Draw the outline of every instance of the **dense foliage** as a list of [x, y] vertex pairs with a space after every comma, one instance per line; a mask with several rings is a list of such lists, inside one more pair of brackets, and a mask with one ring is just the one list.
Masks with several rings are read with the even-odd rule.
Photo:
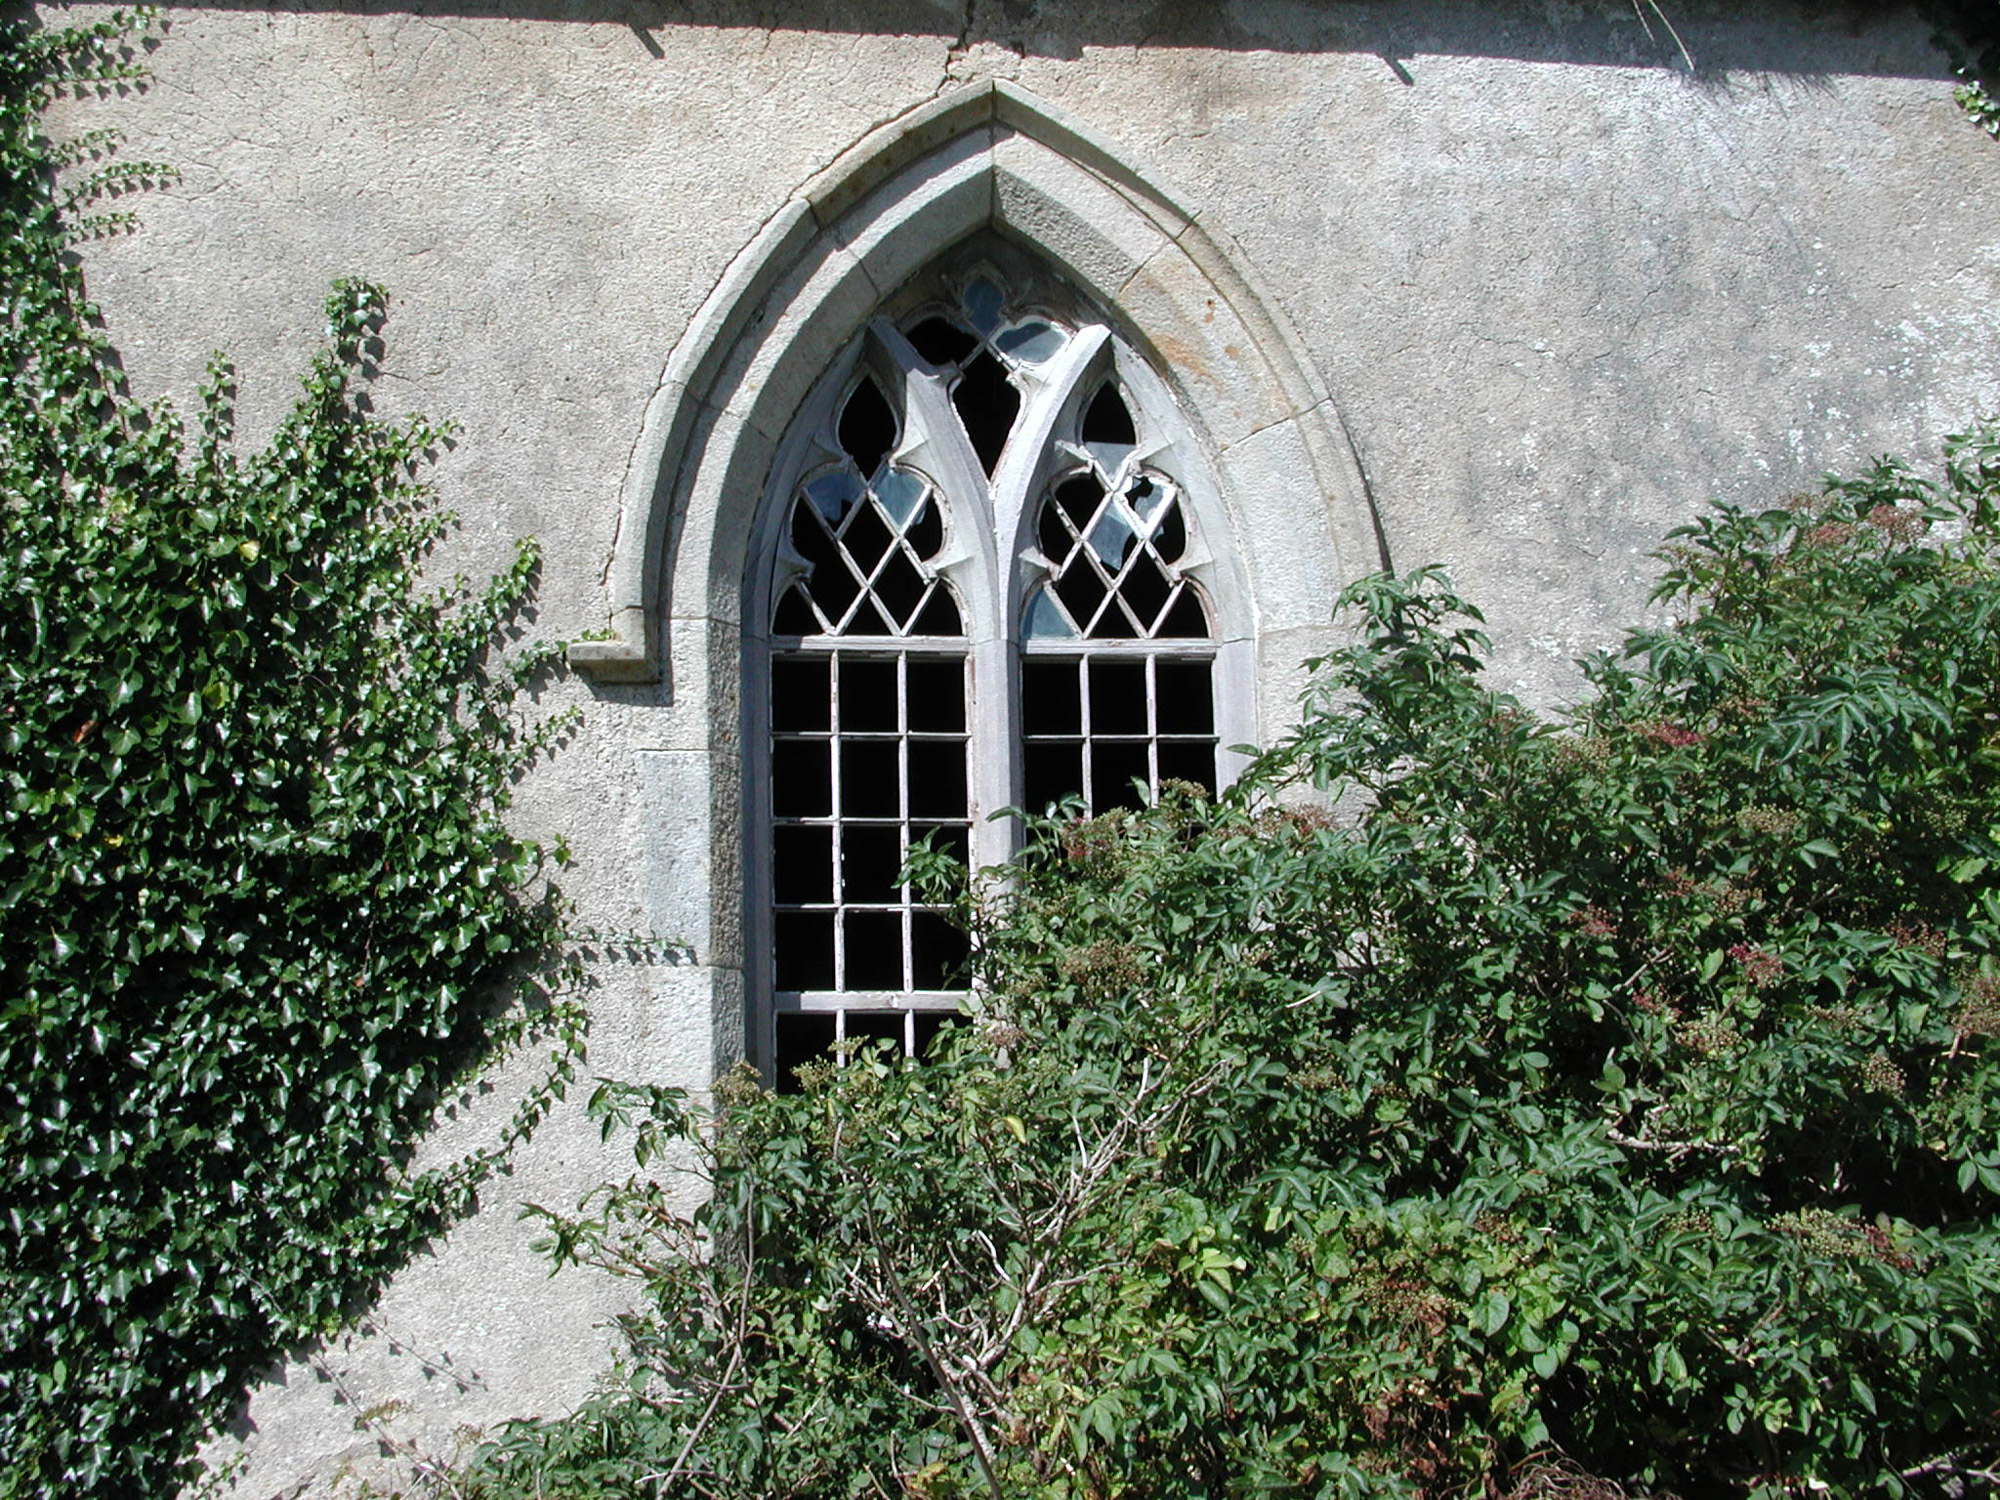
[[[483, 591], [422, 592], [416, 574], [442, 523], [411, 474], [441, 430], [370, 419], [358, 383], [378, 349], [379, 291], [342, 284], [328, 305], [331, 349], [314, 361], [297, 406], [254, 457], [232, 452], [227, 369], [214, 366], [191, 440], [170, 411], [131, 402], [68, 252], [56, 152], [37, 134], [38, 111], [52, 87], [124, 83], [136, 73], [123, 21], [80, 29], [0, 32], [0, 770], [0, 1220], [0, 1496], [173, 1494], [198, 1435], [285, 1344], [324, 1330], [468, 1198], [499, 1152], [545, 1108], [565, 1060], [491, 1149], [429, 1171], [409, 1167], [409, 1142], [482, 1064], [541, 1025], [566, 1035], [574, 1022], [546, 1006], [494, 1013], [511, 992], [534, 997], [560, 972], [563, 913], [538, 887], [543, 852], [510, 836], [498, 817], [512, 778], [560, 726], [527, 727], [513, 706], [525, 670], [487, 661], [532, 584], [532, 551]], [[82, 191], [124, 184], [154, 169], [123, 166], [86, 175]]]
[[[1763, 515], [1721, 509], [1673, 540], [1659, 596], [1681, 616], [1591, 665], [1588, 701], [1551, 720], [1481, 686], [1477, 619], [1435, 572], [1367, 579], [1348, 593], [1358, 640], [1324, 663], [1302, 728], [1217, 804], [1179, 791], [1143, 815], [1041, 822], [1011, 882], [967, 897], [981, 984], [969, 1021], [915, 1068], [865, 1048], [788, 1098], [733, 1079], [706, 1120], [668, 1094], [621, 1086], [599, 1096], [607, 1120], [638, 1124], [642, 1173], [553, 1228], [558, 1253], [637, 1278], [623, 1378], [571, 1419], [514, 1427], [461, 1479], [462, 1493], [734, 1497], [1419, 1495], [1824, 1495], [1991, 1493], [2000, 1446], [2000, 743], [2000, 450], [1990, 435], [1957, 443], [1941, 486], [1889, 464]], [[669, 1172], [690, 1153], [714, 1194], [690, 1222], [670, 1211]]]

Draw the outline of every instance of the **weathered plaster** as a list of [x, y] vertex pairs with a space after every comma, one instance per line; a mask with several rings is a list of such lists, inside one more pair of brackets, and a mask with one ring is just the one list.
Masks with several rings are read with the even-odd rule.
[[[83, 248], [85, 271], [138, 393], [189, 399], [211, 348], [237, 359], [247, 442], [267, 432], [315, 343], [326, 282], [353, 273], [386, 282], [395, 299], [379, 405], [456, 418], [462, 431], [434, 478], [463, 523], [438, 565], [475, 574], [503, 564], [514, 536], [538, 534], [546, 556], [535, 630], [566, 637], [609, 626], [627, 641], [543, 696], [586, 713], [569, 746], [523, 785], [515, 814], [528, 832], [565, 832], [579, 857], [566, 882], [587, 921], [684, 945], [659, 961], [616, 960], [596, 970], [589, 1071], [702, 1087], [742, 1049], [740, 565], [771, 449], [826, 357], [942, 236], [987, 224], [1060, 263], [1154, 356], [1205, 445], [1257, 628], [1244, 683], [1265, 735], [1285, 724], [1334, 591], [1386, 548], [1401, 566], [1442, 560], [1489, 615], [1499, 681], [1548, 702], [1574, 687], [1573, 655], [1610, 643], [1643, 606], [1658, 538], [1713, 494], [1757, 504], [1884, 450], [1932, 457], [1942, 434], [1995, 404], [2000, 150], [1958, 115], [1926, 24], [1901, 6], [1674, 0], [1696, 73], [1621, 0], [1011, 0], [844, 0], [781, 6], [756, 0], [418, 0], [407, 9], [172, 7], [147, 93], [58, 106], [55, 129], [122, 126], [130, 155], [176, 162], [182, 183], [142, 199], [139, 232]], [[618, 1289], [579, 1275], [545, 1280], [515, 1206], [566, 1203], [621, 1165], [571, 1103], [488, 1192], [486, 1208], [395, 1281], [371, 1328], [320, 1356], [363, 1401], [407, 1400], [402, 1431], [448, 1448], [454, 1425], [571, 1403], [603, 1365]], [[260, 1497], [374, 1450], [307, 1365], [291, 1363], [248, 1407], [239, 1495]], [[503, 1118], [513, 1075], [442, 1132], [436, 1151]]]

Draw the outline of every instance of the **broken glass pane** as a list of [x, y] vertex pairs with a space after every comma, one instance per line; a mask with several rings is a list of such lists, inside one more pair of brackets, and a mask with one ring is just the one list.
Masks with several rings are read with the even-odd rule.
[[1162, 511], [1173, 502], [1172, 492], [1165, 486], [1142, 474], [1134, 478], [1126, 490], [1126, 499], [1135, 514], [1151, 529]]
[[1162, 561], [1170, 564], [1179, 560], [1185, 550], [1187, 537], [1185, 524], [1179, 504], [1175, 504], [1168, 507], [1155, 526], [1152, 542], [1155, 551]]
[[1067, 334], [1045, 322], [1030, 320], [1002, 332], [994, 340], [994, 346], [1003, 354], [1018, 362], [1039, 365], [1054, 357], [1067, 341]]
[[826, 472], [807, 482], [805, 490], [813, 505], [830, 526], [837, 526], [849, 507], [862, 493], [863, 485], [851, 471], [843, 468]]
[[1108, 571], [1115, 573], [1122, 565], [1136, 539], [1131, 523], [1116, 504], [1108, 504], [1103, 507], [1088, 534], [1087, 543]]
[[1078, 633], [1076, 627], [1063, 613], [1045, 585], [1036, 590], [1028, 608], [1023, 635], [1032, 640], [1075, 639]]
[[982, 335], [990, 335], [999, 322], [1005, 300], [1005, 294], [997, 284], [987, 277], [981, 276], [974, 279], [965, 289], [963, 305], [972, 328]]
[[892, 468], [878, 478], [873, 488], [876, 497], [892, 524], [899, 530], [905, 530], [925, 497], [926, 487], [921, 477], [906, 469]]

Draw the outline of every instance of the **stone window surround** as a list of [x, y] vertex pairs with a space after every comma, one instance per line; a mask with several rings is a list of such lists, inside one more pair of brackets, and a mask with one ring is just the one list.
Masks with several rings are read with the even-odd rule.
[[[948, 93], [871, 132], [790, 199], [735, 258], [674, 349], [632, 452], [607, 569], [607, 637], [571, 646], [571, 663], [598, 683], [656, 683], [653, 693], [672, 702], [676, 676], [707, 684], [708, 739], [719, 759], [741, 765], [746, 737], [744, 663], [764, 655], [743, 637], [771, 476], [787, 431], [830, 367], [890, 297], [950, 247], [984, 233], [1011, 241], [1093, 302], [1159, 379], [1193, 446], [1189, 500], [1225, 574], [1208, 581], [1217, 610], [1218, 714], [1233, 739], [1262, 740], [1291, 712], [1297, 662], [1329, 646], [1328, 607], [1342, 584], [1386, 560], [1363, 480], [1337, 411], [1278, 309], [1259, 290], [1224, 233], [1205, 215], [1168, 198], [1095, 134], [1009, 83], [989, 80]], [[742, 884], [746, 799], [716, 797], [707, 812], [707, 864], [724, 886]], [[709, 641], [705, 662], [676, 663], [671, 648], [680, 621], [692, 648]], [[744, 944], [723, 939], [709, 961], [741, 971]], [[717, 1039], [739, 1027], [717, 1012]]]

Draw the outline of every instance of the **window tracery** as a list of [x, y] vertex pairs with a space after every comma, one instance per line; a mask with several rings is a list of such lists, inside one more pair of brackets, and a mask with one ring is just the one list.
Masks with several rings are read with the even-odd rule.
[[1008, 857], [1010, 829], [988, 819], [1005, 804], [1040, 809], [1073, 796], [1092, 812], [1149, 799], [1168, 778], [1217, 786], [1214, 611], [1194, 573], [1206, 556], [1182, 477], [1174, 473], [1175, 413], [1133, 391], [1147, 376], [1139, 357], [1078, 299], [1002, 246], [987, 245], [916, 281], [890, 302], [830, 371], [794, 422], [773, 478], [783, 517], [765, 551], [768, 583], [750, 596], [766, 627], [762, 741], [767, 753], [752, 812], [752, 953], [766, 956], [770, 1056], [782, 1087], [794, 1066], [847, 1036], [888, 1035], [915, 1054], [961, 997], [964, 941], [895, 878], [912, 846], [929, 838], [983, 865]]

